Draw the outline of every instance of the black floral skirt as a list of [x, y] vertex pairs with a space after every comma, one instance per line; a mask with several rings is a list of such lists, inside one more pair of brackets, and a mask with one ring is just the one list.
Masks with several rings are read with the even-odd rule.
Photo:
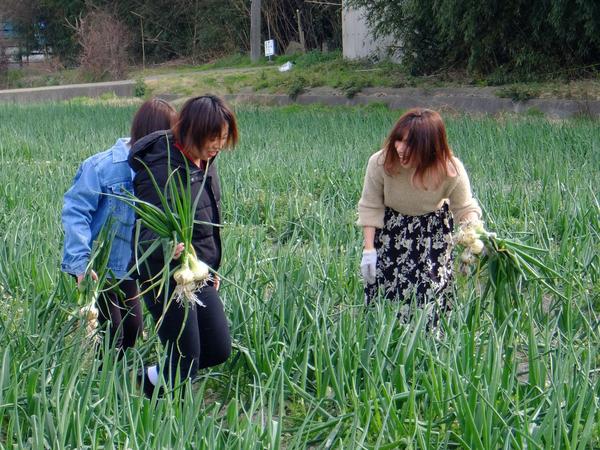
[[365, 300], [368, 305], [378, 294], [387, 299], [402, 302], [399, 313], [399, 319], [408, 319], [411, 314], [411, 302], [420, 308], [426, 308], [429, 317], [432, 312], [436, 317], [440, 310], [449, 310], [453, 280], [452, 232], [454, 226], [453, 217], [446, 202], [442, 207], [434, 212], [418, 216], [408, 216], [386, 207], [384, 217], [384, 227], [375, 232], [375, 246], [377, 253], [376, 283], [365, 285]]

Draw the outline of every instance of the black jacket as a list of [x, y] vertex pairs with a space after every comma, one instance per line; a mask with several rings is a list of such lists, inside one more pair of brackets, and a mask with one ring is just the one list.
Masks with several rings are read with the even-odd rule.
[[[220, 224], [220, 184], [214, 160], [211, 160], [204, 189], [200, 192], [204, 178], [205, 172], [197, 167], [182, 154], [180, 150], [176, 148], [172, 134], [168, 131], [157, 131], [141, 139], [135, 143], [130, 152], [128, 162], [135, 173], [134, 182], [134, 192], [137, 197], [155, 205], [161, 207], [159, 198], [146, 168], [140, 161], [146, 165], [163, 193], [165, 185], [171, 173], [177, 169], [182, 175], [182, 182], [186, 186], [186, 162], [190, 174], [192, 202], [200, 195], [195, 214], [195, 221], [209, 222], [215, 224]], [[219, 227], [196, 223], [194, 226], [192, 243], [199, 259], [203, 261], [216, 271], [219, 267], [221, 258], [221, 244]], [[163, 249], [159, 247], [149, 258], [149, 275], [153, 275], [159, 271], [164, 264]], [[139, 239], [142, 243], [155, 240], [157, 236], [151, 231], [142, 225]]]

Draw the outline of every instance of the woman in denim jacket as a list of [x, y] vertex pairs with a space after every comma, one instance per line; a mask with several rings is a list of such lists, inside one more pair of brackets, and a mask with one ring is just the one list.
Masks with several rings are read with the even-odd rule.
[[[63, 271], [76, 277], [78, 286], [83, 279], [89, 261], [92, 245], [105, 223], [110, 220], [114, 237], [108, 263], [108, 267], [117, 279], [121, 280], [119, 287], [125, 295], [120, 297], [116, 292], [110, 291], [100, 295], [97, 301], [100, 325], [104, 325], [108, 320], [111, 344], [118, 348], [120, 357], [126, 348], [132, 347], [143, 329], [142, 309], [138, 297], [139, 292], [136, 281], [127, 276], [132, 250], [131, 241], [135, 215], [133, 210], [114, 196], [122, 194], [126, 191], [133, 192], [132, 172], [127, 162], [131, 146], [138, 140], [151, 132], [170, 128], [176, 119], [176, 111], [166, 102], [159, 99], [152, 99], [144, 103], [135, 114], [131, 130], [131, 138], [119, 138], [112, 148], [92, 156], [83, 162], [76, 173], [72, 187], [65, 193], [62, 220], [65, 234], [64, 243], [64, 254], [61, 267]], [[92, 278], [97, 278], [93, 269], [91, 273]]]

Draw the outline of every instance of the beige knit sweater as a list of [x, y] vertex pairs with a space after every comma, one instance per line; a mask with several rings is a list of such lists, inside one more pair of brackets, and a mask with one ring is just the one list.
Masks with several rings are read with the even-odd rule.
[[458, 158], [452, 157], [459, 175], [453, 177], [447, 177], [441, 184], [438, 189], [425, 191], [412, 185], [411, 179], [415, 169], [401, 168], [398, 174], [391, 176], [385, 173], [383, 165], [384, 160], [383, 149], [371, 156], [368, 162], [361, 199], [358, 205], [358, 225], [383, 228], [384, 208], [389, 207], [402, 214], [415, 216], [430, 213], [440, 208], [446, 199], [454, 218], [458, 221], [470, 212], [474, 212], [481, 218], [481, 210], [477, 202], [472, 195], [468, 176], [462, 163]]

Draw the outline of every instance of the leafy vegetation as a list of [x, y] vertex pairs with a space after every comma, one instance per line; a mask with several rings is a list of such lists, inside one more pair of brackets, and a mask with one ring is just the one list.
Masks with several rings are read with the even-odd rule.
[[[410, 75], [403, 66], [389, 61], [374, 62], [370, 61], [348, 61], [343, 59], [340, 51], [324, 53], [316, 51], [303, 54], [275, 56], [271, 63], [265, 59], [253, 65], [247, 55], [235, 54], [201, 65], [182, 64], [178, 65], [169, 64], [149, 67], [143, 70], [134, 68], [127, 76], [136, 81], [136, 95], [141, 95], [141, 80], [145, 82], [146, 94], [151, 91], [155, 94], [171, 94], [187, 96], [205, 92], [215, 92], [221, 94], [254, 91], [289, 94], [289, 86], [293, 78], [302, 77], [305, 81], [304, 90], [319, 87], [327, 87], [336, 89], [350, 98], [361, 92], [367, 87], [398, 88], [419, 88], [428, 91], [435, 88], [470, 87], [476, 88], [485, 87], [498, 96], [510, 98], [517, 96], [521, 98], [558, 98], [584, 100], [600, 100], [600, 78], [593, 76], [576, 80], [569, 80], [561, 76], [544, 82], [516, 83], [501, 86], [491, 75], [486, 77], [457, 71], [445, 72], [430, 76], [419, 77]], [[92, 81], [88, 76], [74, 69], [52, 71], [32, 65], [21, 69], [10, 69], [5, 76], [0, 76], [0, 88], [21, 88], [87, 82]], [[281, 73], [276, 69], [287, 62], [294, 62], [292, 71]]]
[[142, 98], [146, 97], [149, 91], [149, 89], [147, 85], [143, 79], [139, 78], [135, 80], [134, 92], [134, 96], [137, 97]]
[[238, 149], [218, 156], [223, 190], [223, 273], [240, 287], [225, 282], [221, 289], [234, 340], [234, 352], [228, 363], [203, 373], [184, 399], [145, 399], [135, 384], [135, 373], [142, 362], [163, 357], [151, 320], [146, 321], [147, 337], [119, 363], [107, 350], [101, 367], [78, 319], [70, 316], [78, 295], [72, 280], [59, 272], [61, 237], [59, 213], [62, 196], [82, 159], [113, 144], [115, 137], [125, 134], [136, 105], [122, 106], [99, 102], [77, 101], [53, 105], [0, 106], [0, 299], [0, 447], [21, 448], [254, 448], [594, 448], [599, 446], [598, 319], [600, 292], [600, 226], [596, 182], [600, 175], [600, 130], [596, 121], [550, 122], [538, 117], [471, 118], [462, 116], [445, 116], [451, 146], [468, 168], [475, 193], [483, 205], [487, 229], [549, 250], [541, 256], [547, 266], [559, 271], [565, 281], [556, 287], [566, 300], [534, 282], [522, 284], [517, 294], [504, 296], [499, 306], [482, 295], [485, 277], [459, 278], [454, 312], [443, 321], [440, 334], [429, 331], [419, 314], [408, 327], [396, 323], [396, 304], [382, 302], [365, 309], [358, 269], [361, 235], [354, 223], [367, 157], [378, 148], [398, 114], [379, 106], [357, 109], [306, 108], [238, 109], [242, 141]]
[[[131, 54], [136, 61], [157, 63], [177, 59], [186, 59], [196, 64], [242, 50], [249, 50], [250, 10], [250, 0], [157, 0], [150, 2], [131, 0], [108, 1], [101, 0], [4, 0], [0, 4], [0, 17], [11, 22], [16, 27], [19, 45], [26, 56], [33, 50], [49, 50], [67, 66], [73, 66], [80, 58], [85, 49], [77, 30], [82, 18], [91, 14], [108, 15], [127, 26], [132, 45]], [[284, 53], [289, 43], [298, 40], [298, 13], [306, 38], [306, 49], [341, 48], [341, 16], [339, 7], [333, 8], [300, 0], [261, 0], [262, 22], [261, 36], [275, 39], [278, 53]], [[98, 51], [107, 51], [99, 47]]]
[[514, 101], [526, 101], [530, 99], [535, 98], [539, 96], [539, 91], [534, 88], [526, 86], [516, 85], [511, 85], [499, 89], [495, 92], [497, 96], [503, 98], [510, 98]]
[[[545, 82], [515, 83], [499, 87], [495, 80], [477, 75], [458, 72], [444, 72], [433, 76], [419, 77], [410, 75], [403, 66], [387, 61], [377, 62], [344, 60], [340, 52], [309, 52], [305, 54], [277, 56], [271, 64], [265, 60], [257, 64], [251, 64], [248, 57], [242, 56], [225, 58], [208, 65], [158, 68], [132, 74], [145, 77], [155, 93], [164, 93], [188, 95], [200, 92], [238, 93], [250, 90], [274, 93], [288, 93], [290, 83], [296, 78], [301, 77], [305, 80], [304, 88], [327, 87], [338, 89], [348, 97], [352, 97], [367, 87], [432, 89], [450, 87], [487, 87], [492, 95], [523, 100], [531, 98], [557, 98], [591, 100], [600, 100], [600, 79], [592, 77], [570, 82], [560, 77]], [[295, 64], [289, 72], [280, 73], [275, 69], [289, 61]]]
[[393, 8], [388, 0], [348, 0], [348, 5], [365, 8], [367, 18], [379, 34], [392, 35], [399, 44], [397, 48], [403, 56], [404, 62], [413, 74], [429, 74], [457, 67], [467, 67], [469, 71], [492, 76], [502, 84], [518, 81], [534, 81], [561, 73], [569, 77], [577, 77], [588, 72], [597, 74], [600, 67], [600, 4], [595, 0], [582, 0], [575, 2], [560, 0], [498, 2], [494, 0], [484, 0], [477, 2], [465, 2], [461, 0], [440, 0], [398, 1]]

